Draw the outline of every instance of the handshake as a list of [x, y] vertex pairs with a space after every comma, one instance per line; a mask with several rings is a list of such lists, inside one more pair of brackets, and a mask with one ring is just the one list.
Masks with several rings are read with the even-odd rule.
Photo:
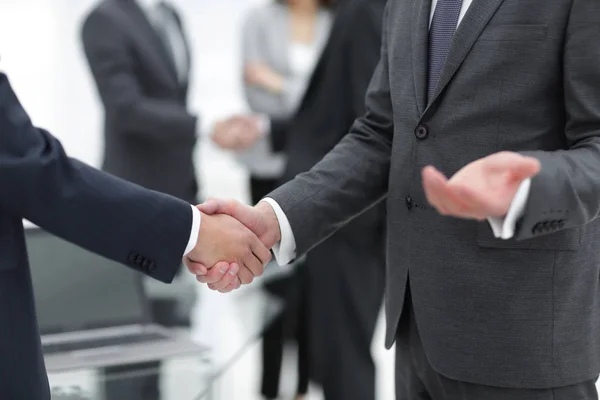
[[243, 284], [250, 284], [255, 277], [262, 275], [265, 266], [271, 259], [270, 249], [281, 240], [280, 226], [275, 213], [271, 206], [265, 202], [260, 202], [254, 207], [245, 205], [233, 200], [220, 200], [212, 199], [198, 206], [202, 216], [197, 243], [194, 249], [184, 257], [183, 261], [190, 272], [194, 274], [199, 282], [208, 284], [209, 288], [224, 293], [237, 289]]
[[239, 151], [245, 150], [253, 146], [264, 134], [264, 129], [262, 126], [260, 117], [256, 115], [235, 115], [225, 119], [217, 121], [211, 136], [214, 143], [224, 150]]

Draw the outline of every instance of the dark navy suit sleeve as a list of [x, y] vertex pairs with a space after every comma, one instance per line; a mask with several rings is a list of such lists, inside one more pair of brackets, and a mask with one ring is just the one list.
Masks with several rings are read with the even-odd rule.
[[0, 210], [26, 219], [56, 235], [94, 252], [143, 272], [161, 281], [170, 282], [178, 269], [189, 238], [192, 221], [192, 211], [190, 205], [167, 195], [147, 190], [102, 172], [67, 156], [58, 140], [44, 130], [34, 127], [11, 87], [6, 75], [0, 72]]

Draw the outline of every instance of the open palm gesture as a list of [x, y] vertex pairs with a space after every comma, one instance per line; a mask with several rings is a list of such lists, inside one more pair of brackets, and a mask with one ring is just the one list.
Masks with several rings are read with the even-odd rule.
[[442, 214], [462, 218], [482, 220], [489, 217], [504, 217], [507, 213], [513, 199], [519, 187], [523, 181], [536, 175], [540, 170], [540, 164], [537, 159], [510, 152], [499, 152], [470, 163], [464, 167], [448, 180], [445, 176], [433, 167], [429, 166], [423, 169], [422, 176], [425, 193], [430, 204]]

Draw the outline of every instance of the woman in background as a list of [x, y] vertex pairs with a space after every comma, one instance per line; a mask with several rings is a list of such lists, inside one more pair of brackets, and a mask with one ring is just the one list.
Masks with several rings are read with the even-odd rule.
[[[287, 119], [293, 116], [301, 101], [312, 72], [328, 38], [332, 19], [330, 8], [332, 0], [279, 0], [253, 9], [246, 18], [243, 28], [242, 48], [244, 87], [246, 100], [252, 113], [270, 119]], [[302, 267], [293, 276], [273, 281], [266, 286], [271, 292], [288, 300], [288, 309], [265, 333], [263, 343], [263, 363], [262, 394], [268, 399], [278, 398], [281, 365], [286, 330], [294, 326], [298, 344], [298, 380], [297, 399], [301, 398], [307, 393], [309, 380], [308, 371], [307, 338], [305, 309], [305, 302], [300, 295], [303, 290], [298, 290], [302, 283]], [[249, 169], [251, 198], [253, 203], [257, 203], [266, 195], [275, 189], [284, 172], [286, 160], [284, 152], [273, 149], [270, 138], [266, 135], [257, 140], [250, 148], [238, 153], [239, 159]], [[296, 293], [295, 299], [289, 298], [292, 292]]]
[[[302, 100], [310, 76], [328, 38], [332, 19], [330, 8], [332, 0], [279, 0], [255, 8], [247, 15], [242, 32], [242, 55], [245, 97], [251, 112], [268, 118], [285, 120], [293, 116]], [[259, 200], [273, 189], [284, 172], [285, 156], [283, 152], [273, 151], [269, 137], [263, 137], [250, 148], [238, 154], [240, 159], [248, 168], [251, 176], [250, 185], [252, 200]]]

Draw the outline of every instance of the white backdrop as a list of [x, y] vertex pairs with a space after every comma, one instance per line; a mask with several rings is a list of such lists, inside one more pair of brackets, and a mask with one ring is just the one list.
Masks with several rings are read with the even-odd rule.
[[[85, 14], [97, 2], [93, 0], [0, 0], [0, 65], [8, 74], [23, 103], [37, 125], [48, 129], [63, 142], [69, 154], [97, 166], [101, 160], [102, 139], [101, 130], [101, 108], [84, 59], [79, 38], [80, 25]], [[240, 20], [250, 5], [264, 0], [171, 0], [180, 10], [191, 38], [194, 54], [193, 85], [190, 93], [191, 109], [200, 111], [205, 125], [217, 115], [242, 108], [243, 104], [239, 88], [238, 44]]]
[[[7, 72], [16, 91], [36, 125], [47, 129], [60, 139], [70, 155], [96, 166], [100, 166], [102, 150], [101, 108], [81, 48], [79, 37], [80, 24], [87, 11], [95, 4], [95, 0], [0, 0], [0, 70]], [[239, 42], [241, 19], [251, 5], [271, 0], [170, 0], [180, 10], [190, 36], [194, 53], [193, 84], [190, 94], [191, 109], [199, 111], [206, 127], [217, 117], [245, 108], [240, 89]], [[198, 148], [196, 163], [204, 195], [247, 198], [245, 171], [234, 163], [229, 155], [219, 151], [205, 139]], [[196, 338], [214, 344], [216, 352], [236, 341], [231, 337], [241, 330], [231, 305], [231, 298], [206, 290], [199, 286], [200, 300], [192, 318]], [[248, 353], [224, 379], [219, 398], [230, 400], [258, 400], [259, 348], [253, 347]], [[392, 353], [383, 350], [383, 332], [380, 325], [374, 346], [379, 372], [378, 399], [391, 400], [393, 391]], [[295, 384], [281, 386], [294, 389]]]

